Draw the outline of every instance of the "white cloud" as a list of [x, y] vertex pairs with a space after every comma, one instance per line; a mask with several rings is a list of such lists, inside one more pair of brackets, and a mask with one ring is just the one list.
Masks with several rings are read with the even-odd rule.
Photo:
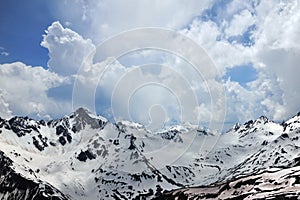
[[179, 0], [166, 0], [162, 1], [158, 0], [151, 1], [143, 0], [135, 0], [123, 1], [111, 0], [99, 1], [95, 0], [89, 1], [72, 1], [68, 0], [63, 3], [59, 2], [57, 6], [58, 15], [65, 19], [72, 22], [76, 31], [85, 36], [93, 39], [96, 44], [106, 38], [118, 33], [130, 29], [141, 27], [161, 27], [174, 29], [178, 29], [187, 25], [192, 18], [199, 15], [205, 9], [213, 2], [209, 0], [200, 1], [194, 0], [183, 1]]
[[255, 33], [256, 40], [260, 48], [263, 48], [263, 46], [269, 46], [267, 48], [278, 49], [282, 48], [287, 50], [290, 49], [300, 49], [300, 46], [298, 42], [300, 35], [300, 12], [299, 14], [300, 5], [298, 1], [275, 1], [277, 2], [274, 6], [274, 3], [264, 1], [256, 8], [259, 22], [258, 27], [259, 30]]
[[[229, 81], [226, 82], [228, 106], [227, 109], [228, 116], [227, 121], [232, 122], [237, 121], [244, 121], [250, 118], [255, 118], [261, 115], [266, 115], [274, 120], [282, 120], [288, 118], [300, 110], [299, 102], [300, 98], [299, 79], [297, 76], [299, 69], [298, 65], [300, 56], [299, 44], [300, 34], [300, 12], [299, 14], [300, 4], [296, 1], [267, 1], [244, 3], [232, 1], [225, 7], [224, 16], [219, 16], [218, 21], [223, 23], [218, 24], [211, 20], [205, 21], [198, 19], [194, 20], [188, 29], [182, 31], [187, 35], [195, 40], [207, 50], [209, 55], [214, 59], [220, 71], [224, 74], [228, 68], [246, 64], [252, 62], [257, 71], [258, 76], [257, 80], [249, 83], [247, 89], [235, 82]], [[252, 32], [252, 38], [254, 42], [253, 46], [246, 47], [237, 42], [228, 42], [227, 37], [235, 35], [241, 35], [247, 28], [255, 23], [256, 28]], [[247, 74], [240, 74], [240, 76], [247, 76]]]
[[[298, 75], [300, 72], [298, 65], [300, 61], [300, 51], [293, 52], [292, 48], [288, 51], [281, 49], [273, 50], [267, 49], [269, 50], [262, 51], [258, 54], [259, 58], [266, 66], [268, 72], [265, 73], [269, 75], [273, 73], [275, 74], [277, 80], [281, 90], [283, 91], [283, 94], [280, 100], [283, 101], [284, 110], [274, 116], [274, 119], [278, 120], [279, 119], [284, 119], [298, 112], [300, 108], [299, 104], [300, 98], [300, 88], [299, 90], [300, 81]], [[274, 91], [275, 93], [280, 91]], [[275, 111], [278, 108], [274, 108]]]
[[[81, 89], [76, 97], [78, 105], [92, 106], [89, 109], [94, 109], [93, 105], [95, 98], [100, 99], [103, 106], [103, 112], [109, 113], [110, 101], [114, 91], [120, 92], [119, 97], [116, 101], [119, 117], [128, 117], [127, 106], [128, 91], [135, 85], [140, 85], [141, 81], [151, 80], [174, 88], [177, 97], [184, 96], [183, 80], [187, 78], [188, 88], [195, 90], [197, 98], [203, 98], [199, 106], [188, 116], [183, 117], [187, 119], [195, 116], [207, 121], [211, 115], [208, 91], [205, 87], [205, 81], [211, 81], [212, 90], [210, 95], [215, 98], [221, 93], [219, 85], [223, 82], [216, 76], [206, 80], [199, 81], [192, 70], [188, 70], [185, 63], [173, 57], [168, 57], [160, 63], [172, 67], [175, 71], [162, 70], [157, 73], [147, 74], [137, 67], [126, 67], [116, 62], [106, 70], [103, 77], [99, 77], [109, 59], [101, 63], [93, 64], [92, 59], [88, 57], [95, 48], [92, 40], [81, 37], [91, 38], [96, 43], [118, 32], [133, 28], [151, 26], [178, 29], [183, 28], [180, 32], [191, 38], [204, 47], [216, 64], [221, 76], [225, 74], [228, 69], [243, 64], [252, 63], [258, 74], [257, 79], [247, 84], [247, 89], [236, 82], [228, 80], [224, 83], [227, 93], [227, 122], [243, 121], [263, 115], [270, 117], [275, 120], [285, 119], [299, 111], [300, 89], [299, 69], [298, 65], [300, 56], [300, 22], [299, 3], [295, 1], [258, 1], [246, 2], [231, 1], [225, 7], [224, 16], [218, 14], [218, 23], [212, 19], [193, 18], [211, 5], [212, 1], [153, 1], [135, 1], [120, 2], [114, 1], [76, 1], [58, 5], [63, 21], [68, 22], [77, 32], [64, 27], [58, 22], [54, 22], [48, 29], [41, 44], [49, 50], [49, 70], [27, 66], [21, 63], [4, 64], [0, 66], [1, 79], [0, 112], [11, 114], [10, 110], [15, 114], [27, 114], [38, 113], [42, 116], [47, 114], [54, 115], [58, 113], [65, 113], [72, 109], [70, 101], [64, 101], [54, 95], [49, 97], [49, 90], [55, 88], [62, 88], [70, 91], [75, 78]], [[131, 118], [144, 123], [151, 118], [147, 115], [151, 107], [161, 105], [167, 120], [178, 115], [178, 106], [175, 100], [170, 97], [170, 93], [154, 87], [145, 87], [139, 92], [135, 93], [133, 101], [137, 110], [133, 110]], [[245, 46], [237, 41], [231, 42], [227, 40], [230, 36], [242, 35], [253, 23], [256, 28], [251, 34], [251, 38], [254, 42], [252, 46]], [[117, 85], [123, 76], [127, 77], [126, 84]], [[83, 61], [86, 62], [81, 74], [77, 73]], [[111, 48], [123, 47], [121, 42]], [[156, 59], [146, 58], [147, 62], [156, 61]], [[142, 64], [144, 60], [140, 59], [137, 63]], [[131, 69], [137, 72], [130, 75]], [[149, 52], [147, 53], [139, 56], [149, 56]], [[154, 114], [162, 114], [156, 110]], [[178, 73], [180, 78], [172, 73]], [[62, 87], [69, 84], [67, 89]], [[239, 76], [247, 76], [245, 73]], [[221, 105], [225, 102], [217, 102]]]
[[[299, 44], [300, 36], [300, 5], [298, 1], [277, 1], [276, 5], [272, 5], [268, 2], [263, 2], [257, 7], [257, 11], [260, 22], [258, 26], [258, 30], [255, 35], [257, 51], [257, 60], [265, 65], [269, 74], [274, 73], [281, 89], [283, 93], [281, 98], [283, 109], [281, 106], [275, 107], [276, 101], [273, 105], [274, 115], [274, 119], [284, 119], [298, 112], [300, 108], [299, 104], [300, 98], [300, 80], [297, 75], [300, 71], [299, 65], [300, 59], [300, 48]], [[267, 101], [266, 104], [271, 105]]]
[[5, 102], [4, 97], [5, 96], [7, 95], [3, 89], [0, 89], [0, 117], [3, 118], [8, 119], [12, 116], [12, 112], [9, 108], [9, 104]]
[[259, 72], [257, 80], [254, 81], [247, 84], [248, 88], [247, 89], [243, 87], [236, 82], [231, 81], [227, 80], [225, 84], [227, 93], [228, 108], [229, 120], [233, 122], [237, 121], [244, 122], [250, 119], [254, 119], [262, 115], [268, 116], [275, 120], [282, 120], [284, 115], [286, 115], [284, 106], [282, 101], [283, 93], [277, 80], [275, 74], [266, 74], [265, 69]]
[[12, 113], [8, 110], [12, 110], [13, 114], [21, 115], [19, 114], [33, 116], [47, 117], [47, 115], [53, 116], [62, 115], [62, 110], [65, 111], [70, 110], [70, 106], [67, 106], [48, 97], [47, 94], [47, 89], [58, 86], [67, 80], [60, 77], [56, 74], [44, 69], [41, 67], [31, 67], [19, 62], [8, 64], [0, 64], [0, 72], [1, 80], [0, 78], [1, 92], [1, 105], [8, 109], [1, 109], [1, 116], [7, 116], [7, 110], [9, 115]]
[[245, 9], [239, 13], [234, 15], [233, 18], [230, 23], [228, 28], [226, 29], [225, 30], [226, 35], [229, 36], [242, 35], [247, 29], [247, 28], [255, 23], [255, 19], [254, 17], [249, 10]]
[[84, 39], [82, 36], [68, 28], [63, 28], [59, 22], [53, 22], [51, 26], [49, 26], [47, 30], [45, 35], [43, 35], [43, 40], [41, 43], [42, 46], [48, 49], [49, 53], [49, 58], [48, 65], [50, 70], [64, 76], [74, 74], [76, 74], [83, 61], [95, 48], [90, 39]]
[[253, 58], [254, 53], [252, 48], [246, 47], [240, 44], [236, 43], [231, 43], [226, 40], [217, 40], [223, 33], [215, 22], [211, 21], [202, 21], [196, 18], [190, 25], [189, 29], [183, 29], [182, 33], [196, 41], [200, 45], [206, 50], [209, 56], [213, 59], [217, 66], [222, 76], [226, 73], [226, 68], [231, 67], [245, 63], [249, 63]]

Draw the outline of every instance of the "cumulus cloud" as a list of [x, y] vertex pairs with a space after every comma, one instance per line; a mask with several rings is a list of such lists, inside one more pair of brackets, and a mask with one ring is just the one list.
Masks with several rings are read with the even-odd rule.
[[[65, 28], [58, 22], [54, 22], [47, 30], [43, 38], [41, 45], [49, 50], [48, 70], [37, 67], [26, 66], [22, 63], [2, 64], [0, 68], [1, 80], [0, 111], [8, 116], [12, 114], [38, 114], [42, 116], [66, 113], [79, 106], [85, 106], [100, 113], [112, 117], [130, 119], [147, 124], [151, 122], [151, 111], [153, 116], [164, 115], [161, 119], [166, 121], [179, 120], [178, 116], [181, 112], [177, 99], [185, 101], [184, 105], [192, 105], [185, 96], [186, 88], [191, 89], [199, 101], [197, 106], [193, 110], [187, 106], [185, 110], [192, 110], [181, 116], [183, 121], [193, 118], [208, 122], [215, 110], [211, 110], [210, 98], [219, 99], [221, 83], [225, 86], [227, 99], [227, 122], [232, 123], [238, 121], [242, 122], [262, 115], [266, 115], [275, 120], [284, 120], [300, 110], [299, 104], [300, 96], [298, 73], [300, 73], [298, 65], [300, 56], [299, 38], [300, 34], [300, 4], [296, 1], [252, 1], [246, 2], [230, 1], [226, 2], [223, 11], [214, 16], [212, 1], [191, 1], [187, 2], [179, 1], [129, 1], [123, 3], [114, 1], [66, 1], [58, 5], [60, 16], [69, 28]], [[99, 63], [94, 63], [92, 53], [99, 42], [112, 35], [128, 29], [151, 26], [175, 29], [191, 38], [204, 48], [215, 63], [220, 74], [216, 74], [212, 77], [200, 77], [188, 67], [188, 63], [173, 56], [161, 56], [150, 51], [129, 56], [120, 63], [112, 58], [108, 58]], [[230, 79], [222, 80], [229, 68], [233, 68], [251, 63], [257, 72], [256, 79], [243, 85]], [[135, 65], [149, 63], [166, 66], [159, 70], [148, 71]], [[140, 88], [135, 88], [148, 81], [161, 84], [173, 89], [174, 93], [157, 85], [150, 85]], [[122, 47], [123, 43], [119, 42], [110, 49]], [[68, 94], [68, 98], [61, 98], [61, 93]], [[110, 67], [105, 69], [106, 63], [113, 63]], [[208, 82], [212, 86], [210, 92], [207, 87]], [[112, 102], [116, 106], [110, 111]], [[225, 105], [221, 100], [217, 105]], [[132, 113], [127, 114], [130, 108]], [[249, 31], [250, 26], [255, 27]], [[135, 89], [133, 94], [129, 92]]]
[[284, 107], [282, 103], [282, 97], [283, 93], [275, 76], [268, 75], [268, 77], [265, 72], [261, 71], [258, 75], [258, 79], [252, 82], [248, 83], [248, 88], [242, 87], [239, 83], [228, 80], [225, 82], [228, 105], [227, 110], [229, 116], [228, 119], [233, 122], [236, 121], [243, 122], [252, 119], [256, 118], [262, 115], [271, 116], [273, 120], [278, 120], [283, 118], [277, 118], [278, 114], [282, 114]]
[[225, 34], [228, 36], [242, 35], [247, 29], [248, 27], [252, 26], [255, 22], [255, 18], [251, 12], [249, 10], [245, 9], [246, 10], [243, 10], [239, 13], [234, 15], [232, 20], [231, 20], [229, 25], [227, 29], [225, 29]]
[[0, 64], [0, 73], [1, 77], [0, 81], [1, 89], [1, 116], [8, 116], [8, 114], [19, 114], [45, 118], [49, 116], [56, 116], [61, 113], [62, 107], [65, 112], [69, 106], [64, 105], [57, 102], [53, 99], [48, 98], [47, 94], [47, 90], [50, 88], [55, 87], [63, 83], [65, 79], [60, 77], [56, 74], [42, 68], [43, 67], [38, 67], [26, 66], [24, 63], [19, 62], [8, 64]]
[[[9, 95], [7, 95], [5, 101], [8, 102], [14, 113], [20, 113], [24, 115], [33, 113], [42, 115], [48, 112], [52, 117], [54, 108], [51, 112], [50, 107], [61, 108], [60, 112], [64, 112], [73, 104], [73, 109], [79, 106], [85, 106], [93, 110], [95, 106], [95, 98], [98, 99], [97, 106], [112, 114], [116, 114], [116, 119], [133, 119], [147, 124], [152, 117], [141, 113], [148, 113], [149, 109], [156, 105], [162, 105], [167, 115], [166, 120], [187, 121], [197, 119], [198, 112], [192, 112], [196, 103], [191, 103], [191, 95], [186, 95], [188, 88], [198, 87], [195, 79], [193, 85], [183, 84], [188, 77], [181, 77], [180, 70], [174, 71], [170, 71], [165, 68], [158, 73], [148, 73], [136, 67], [126, 67], [117, 62], [115, 63], [100, 77], [104, 67], [109, 60], [106, 60], [101, 63], [93, 63], [93, 59], [88, 59], [95, 47], [90, 39], [84, 39], [81, 35], [70, 29], [63, 27], [58, 21], [49, 26], [43, 38], [41, 45], [49, 50], [49, 55], [48, 70], [40, 69], [41, 70], [37, 77], [30, 79], [30, 74], [34, 74], [38, 68], [32, 68], [20, 63], [12, 63], [12, 69], [16, 68], [19, 74], [26, 69], [28, 79], [27, 84], [18, 83], [25, 78], [19, 75], [12, 76], [12, 72], [2, 73], [7, 83], [19, 79], [16, 85], [22, 85], [25, 89], [18, 94], [19, 89], [10, 87], [5, 85], [5, 91], [9, 91]], [[208, 1], [199, 3], [195, 1], [190, 3], [177, 2], [177, 5], [169, 2], [160, 3], [156, 2], [150, 4], [147, 2], [142, 2], [135, 4], [129, 4], [125, 7], [114, 2], [103, 2], [105, 3], [91, 2], [80, 4], [84, 7], [82, 17], [82, 21], [92, 23], [91, 30], [100, 33], [104, 36], [119, 32], [124, 29], [142, 26], [157, 26], [173, 28], [179, 28], [187, 23], [194, 16], [198, 15], [209, 3]], [[158, 85], [140, 88], [136, 93], [128, 95], [129, 89], [132, 89], [128, 83], [130, 79], [131, 86], [138, 86], [145, 81], [158, 83], [167, 86], [164, 88]], [[142, 18], [136, 21], [136, 15], [127, 16], [133, 5], [138, 5], [146, 12], [141, 15]], [[120, 12], [112, 12], [130, 23], [119, 22], [115, 20], [111, 13], [106, 11], [106, 5], [114, 9], [120, 9]], [[115, 113], [108, 111], [115, 91], [122, 92], [115, 99], [117, 100]], [[75, 90], [70, 98], [60, 98], [61, 90], [65, 91], [62, 93], [68, 93], [67, 89], [71, 91], [73, 82]], [[98, 16], [99, 14], [93, 11], [102, 9], [104, 10], [106, 24], [100, 27], [95, 25], [102, 24], [104, 19]], [[15, 99], [21, 98], [19, 96], [24, 95], [24, 105], [17, 107]], [[43, 79], [48, 80], [52, 77], [56, 77], [53, 86], [50, 82], [38, 83]], [[117, 84], [125, 74], [127, 78], [125, 84]], [[40, 93], [40, 97], [33, 102], [33, 97], [36, 93]], [[149, 8], [160, 12], [153, 16], [153, 12], [149, 12]], [[130, 70], [134, 70], [139, 73], [130, 76]], [[114, 28], [106, 33], [103, 28], [109, 28], [110, 26]], [[126, 108], [130, 108], [132, 111], [129, 117]], [[125, 101], [132, 97], [130, 106]], [[75, 23], [70, 19], [70, 27]], [[33, 92], [29, 93], [24, 94], [27, 89]], [[181, 104], [179, 106], [176, 98], [179, 98]], [[181, 68], [183, 64], [177, 66], [177, 70]], [[138, 8], [132, 10], [140, 12]], [[174, 12], [164, 12], [172, 10], [173, 8]], [[174, 69], [176, 69], [176, 65], [172, 64]], [[63, 109], [60, 105], [66, 105]], [[47, 73], [49, 77], [43, 76]], [[171, 93], [167, 88], [172, 89]], [[183, 115], [180, 114], [183, 108]], [[155, 7], [159, 5], [159, 10]], [[77, 73], [80, 68], [81, 73]], [[122, 46], [121, 42], [117, 45]], [[207, 69], [207, 73], [211, 70]]]
[[98, 0], [86, 1], [81, 0], [79, 1], [73, 1], [67, 0], [64, 4], [62, 3], [57, 4], [58, 15], [72, 23], [75, 30], [85, 36], [93, 39], [94, 42], [97, 43], [110, 36], [126, 30], [141, 27], [159, 27], [175, 29], [182, 28], [188, 24], [192, 18], [198, 16], [205, 9], [213, 2], [210, 0], [199, 1], [195, 0], [184, 1], [178, 0], [167, 0], [163, 1], [157, 0], [152, 1], [142, 0], [130, 0], [125, 2], [114, 0], [96, 1]]
[[[257, 50], [257, 55], [256, 57], [259, 62], [263, 63], [266, 68], [266, 73], [270, 74], [274, 73], [280, 88], [283, 93], [280, 99], [272, 105], [266, 101], [266, 103], [271, 109], [273, 106], [274, 119], [283, 119], [294, 114], [300, 109], [299, 103], [300, 99], [300, 91], [299, 87], [300, 81], [296, 74], [299, 74], [300, 48], [298, 41], [300, 40], [300, 12], [299, 14], [300, 4], [296, 1], [288, 1], [284, 2], [278, 1], [275, 6], [270, 4], [270, 2], [263, 2], [257, 7], [257, 11], [260, 21], [257, 31], [255, 35]], [[275, 107], [280, 101], [282, 106]], [[279, 92], [278, 90], [273, 93]]]
[[182, 33], [196, 41], [200, 45], [207, 51], [208, 55], [212, 58], [218, 69], [221, 76], [225, 75], [226, 69], [246, 63], [250, 63], [253, 59], [253, 56], [255, 52], [253, 48], [247, 47], [239, 43], [231, 43], [227, 40], [221, 37], [224, 33], [218, 25], [213, 21], [204, 21], [197, 19], [192, 22], [188, 28], [181, 31]]
[[[6, 64], [2, 64], [0, 67], [1, 78], [0, 83], [3, 95], [1, 101], [1, 116], [8, 116], [7, 113], [17, 115], [28, 115], [32, 117], [43, 118], [51, 118], [61, 116], [72, 111], [72, 93], [74, 81], [76, 77], [76, 74], [85, 58], [89, 56], [95, 48], [90, 39], [84, 39], [82, 36], [68, 28], [64, 28], [59, 22], [54, 22], [48, 27], [41, 43], [42, 46], [48, 49], [49, 53], [48, 70], [41, 67], [32, 67], [20, 62]], [[9, 109], [9, 113], [5, 108]]]
[[49, 53], [49, 57], [48, 66], [50, 70], [57, 73], [61, 75], [68, 76], [66, 75], [76, 74], [83, 61], [95, 48], [90, 39], [84, 39], [82, 36], [68, 28], [64, 28], [58, 21], [52, 23], [48, 28], [45, 35], [43, 35], [43, 40], [41, 43], [42, 46], [48, 49]]
[[[300, 56], [299, 45], [299, 27], [300, 23], [299, 4], [297, 1], [277, 1], [273, 2], [263, 1], [258, 2], [254, 1], [241, 3], [233, 0], [224, 6], [225, 10], [217, 15], [217, 17], [206, 20], [196, 19], [182, 32], [195, 40], [207, 50], [209, 55], [213, 58], [222, 74], [225, 74], [228, 68], [244, 65], [251, 62], [255, 68], [258, 74], [257, 79], [247, 84], [247, 89], [236, 82], [227, 79], [225, 83], [228, 104], [227, 109], [227, 121], [244, 121], [250, 118], [255, 118], [261, 115], [266, 115], [274, 120], [282, 120], [287, 118], [296, 113], [300, 108], [298, 103], [300, 99], [299, 80], [296, 76], [299, 72], [298, 65]], [[237, 40], [233, 43], [229, 38], [238, 34], [242, 40], [254, 40], [252, 45], [245, 45]], [[246, 32], [250, 25], [255, 25], [255, 27], [251, 32], [247, 33]], [[247, 76], [247, 74], [242, 74], [239, 76]]]

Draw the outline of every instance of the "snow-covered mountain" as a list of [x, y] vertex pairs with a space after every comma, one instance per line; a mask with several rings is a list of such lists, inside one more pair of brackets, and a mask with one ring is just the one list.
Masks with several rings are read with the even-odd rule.
[[[79, 107], [75, 112], [60, 119], [48, 121], [36, 121], [27, 117], [14, 117], [8, 120], [0, 118], [0, 199], [133, 199], [174, 198], [179, 195], [186, 198], [214, 194], [213, 198], [230, 198], [240, 195], [244, 188], [249, 189], [249, 195], [257, 195], [263, 191], [271, 197], [271, 191], [265, 191], [281, 187], [289, 188], [286, 190], [276, 189], [279, 193], [297, 194], [299, 179], [298, 167], [300, 159], [299, 151], [300, 145], [300, 114], [281, 124], [276, 124], [265, 117], [261, 117], [254, 121], [249, 121], [242, 125], [237, 124], [225, 134], [214, 133], [188, 124], [173, 127], [154, 133], [137, 123], [124, 121], [114, 124], [102, 117], [94, 115], [85, 109]], [[270, 179], [275, 180], [269, 183]]]

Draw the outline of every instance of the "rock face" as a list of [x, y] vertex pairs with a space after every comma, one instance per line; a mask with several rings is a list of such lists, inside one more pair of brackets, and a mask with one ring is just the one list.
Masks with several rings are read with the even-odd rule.
[[181, 199], [237, 199], [246, 198], [253, 199], [299, 198], [300, 184], [300, 114], [281, 124], [277, 124], [264, 117], [249, 121], [244, 124], [237, 124], [225, 134], [219, 134], [188, 125], [167, 128], [156, 133], [152, 133], [141, 125], [133, 122], [123, 121], [114, 124], [109, 122], [103, 117], [94, 115], [84, 108], [80, 108], [73, 113], [60, 119], [46, 121], [36, 121], [27, 117], [14, 117], [8, 120], [0, 119], [0, 199], [153, 199], [173, 199], [177, 197]]

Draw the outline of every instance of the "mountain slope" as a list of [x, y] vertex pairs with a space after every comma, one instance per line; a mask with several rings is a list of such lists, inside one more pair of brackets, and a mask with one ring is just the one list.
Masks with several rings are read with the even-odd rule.
[[[257, 124], [269, 124], [267, 119], [263, 123], [256, 121], [247, 122], [242, 126], [235, 127], [228, 133], [239, 134], [239, 138], [248, 136], [248, 139], [239, 143], [249, 142], [253, 145], [257, 144], [259, 147], [258, 150], [248, 156], [241, 162], [226, 169], [220, 170], [220, 172], [212, 176], [213, 178], [218, 177], [218, 180], [208, 185], [167, 191], [159, 197], [154, 199], [173, 199], [177, 198], [184, 199], [266, 199], [299, 199], [300, 189], [300, 139], [300, 113], [282, 124], [282, 130], [277, 133], [260, 130], [258, 134], [272, 135], [268, 138], [264, 138], [263, 142], [260, 146], [258, 145], [261, 141], [256, 138], [252, 133], [253, 129], [258, 129]], [[281, 130], [278, 124], [276, 129], [272, 124], [274, 130]], [[259, 135], [260, 138], [265, 136]], [[266, 140], [271, 138], [273, 140]], [[254, 138], [256, 140], [250, 140]], [[245, 124], [248, 129], [246, 129]]]
[[58, 190], [52, 186], [47, 183], [39, 181], [39, 182], [34, 181], [27, 179], [20, 174], [16, 173], [13, 168], [12, 164], [12, 160], [6, 157], [3, 152], [0, 151], [0, 167], [1, 165], [0, 172], [0, 199], [27, 199], [46, 200], [50, 199], [55, 200], [66, 200], [70, 198], [63, 194]]
[[160, 196], [153, 199], [166, 199], [164, 200], [180, 198], [181, 199], [240, 199], [255, 199], [259, 200], [270, 199], [292, 199], [296, 200], [299, 199], [300, 191], [300, 166], [284, 169], [274, 168], [260, 172], [258, 174], [241, 177], [237, 179], [232, 180], [229, 182], [219, 182], [209, 186], [179, 189], [174, 191], [166, 192]]
[[[37, 191], [41, 184], [49, 189], [49, 194], [61, 194], [60, 198], [81, 199], [138, 199], [159, 197], [163, 192], [185, 187], [194, 187], [199, 185], [203, 188], [210, 188], [217, 184], [227, 184], [242, 177], [254, 176], [274, 166], [280, 168], [297, 165], [299, 143], [298, 138], [300, 123], [299, 114], [282, 124], [277, 124], [262, 116], [256, 120], [247, 122], [243, 125], [237, 124], [225, 134], [214, 133], [188, 124], [167, 128], [155, 133], [148, 130], [141, 125], [133, 122], [123, 121], [114, 124], [102, 117], [94, 115], [85, 109], [80, 108], [74, 112], [59, 119], [46, 121], [37, 121], [24, 117], [14, 117], [8, 120], [0, 119], [0, 136], [1, 166], [8, 162], [9, 169], [34, 185], [30, 190]], [[15, 185], [14, 180], [6, 179], [6, 185]], [[0, 185], [1, 191], [7, 192], [9, 188], [4, 185]], [[5, 180], [5, 173], [0, 174], [0, 180]]]

